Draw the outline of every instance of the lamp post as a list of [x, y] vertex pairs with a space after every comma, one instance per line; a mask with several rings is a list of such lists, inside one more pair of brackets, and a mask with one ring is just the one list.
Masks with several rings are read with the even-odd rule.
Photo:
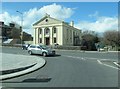
[[23, 45], [23, 41], [22, 43], [23, 37], [23, 29], [22, 31], [23, 27], [23, 13], [19, 11], [15, 11], [18, 12], [20, 15], [21, 13], [21, 46]]

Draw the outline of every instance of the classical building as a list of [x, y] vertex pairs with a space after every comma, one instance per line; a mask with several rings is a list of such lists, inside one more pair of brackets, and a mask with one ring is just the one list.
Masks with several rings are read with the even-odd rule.
[[54, 18], [50, 17], [50, 15], [47, 15], [45, 16], [41, 19], [35, 23], [33, 24], [34, 34], [33, 43], [35, 44], [39, 44], [52, 45], [58, 43], [56, 44], [67, 46], [79, 45], [80, 44], [81, 34], [81, 30], [74, 27], [74, 23], [73, 21], [69, 24], [63, 21], [58, 20]]

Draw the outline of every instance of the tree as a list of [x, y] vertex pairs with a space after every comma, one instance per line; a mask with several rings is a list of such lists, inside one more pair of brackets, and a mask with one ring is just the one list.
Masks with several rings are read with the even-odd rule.
[[107, 45], [116, 46], [120, 46], [120, 31], [114, 30], [110, 31], [108, 31], [104, 32], [104, 43]]
[[88, 47], [87, 48], [87, 50], [91, 50], [96, 51], [96, 48], [95, 43], [98, 43], [99, 42], [99, 38], [96, 33], [95, 35], [95, 32], [87, 31], [86, 31], [84, 32], [83, 33], [82, 40], [82, 44], [80, 45]]

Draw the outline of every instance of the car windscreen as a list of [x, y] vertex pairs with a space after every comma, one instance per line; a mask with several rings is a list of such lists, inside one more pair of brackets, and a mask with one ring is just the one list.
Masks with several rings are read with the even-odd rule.
[[43, 49], [48, 49], [49, 47], [45, 45], [41, 45], [39, 46]]

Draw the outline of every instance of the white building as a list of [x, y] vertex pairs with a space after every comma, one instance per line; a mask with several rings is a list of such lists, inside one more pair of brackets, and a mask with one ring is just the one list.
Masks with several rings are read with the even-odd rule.
[[78, 29], [74, 27], [74, 23], [73, 21], [69, 24], [63, 21], [58, 20], [54, 18], [50, 17], [50, 15], [47, 15], [35, 23], [33, 24], [34, 32], [34, 38], [33, 40], [34, 44], [42, 44], [40, 43], [47, 45], [51, 45], [57, 43], [57, 44], [67, 46], [78, 45], [80, 44], [81, 34], [81, 30]]

